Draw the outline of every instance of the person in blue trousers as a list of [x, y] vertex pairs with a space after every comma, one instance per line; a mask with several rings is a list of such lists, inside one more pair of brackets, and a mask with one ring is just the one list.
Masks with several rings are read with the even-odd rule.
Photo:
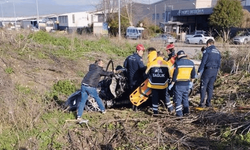
[[105, 107], [97, 91], [97, 87], [101, 76], [108, 76], [113, 74], [113, 72], [107, 72], [103, 70], [103, 62], [101, 59], [97, 59], [93, 65], [92, 63], [89, 67], [89, 70], [87, 74], [84, 77], [81, 84], [81, 99], [77, 112], [77, 121], [80, 123], [86, 122], [89, 120], [85, 120], [81, 118], [82, 116], [85, 105], [88, 98], [88, 95], [91, 95], [96, 101], [102, 113], [105, 113]]
[[147, 83], [147, 87], [151, 88], [152, 92], [152, 106], [153, 112], [154, 114], [158, 114], [158, 106], [159, 100], [163, 100], [168, 101], [165, 99], [170, 99], [170, 97], [166, 97], [166, 89], [168, 85], [168, 81], [170, 78], [169, 68], [169, 64], [168, 62], [164, 60], [164, 53], [159, 51], [158, 53], [157, 51], [157, 56], [154, 60], [150, 62], [146, 71], [146, 73], [148, 76], [149, 82]]
[[168, 88], [170, 91], [173, 87], [174, 85], [174, 100], [175, 104], [176, 116], [181, 117], [184, 115], [189, 115], [189, 103], [188, 99], [189, 89], [192, 88], [194, 79], [195, 79], [196, 74], [195, 71], [195, 67], [193, 62], [187, 58], [187, 56], [183, 50], [181, 50], [177, 52], [177, 59], [174, 65], [175, 67], [174, 73], [173, 74], [173, 78], [171, 83], [168, 87]]
[[[200, 86], [200, 102], [199, 106], [201, 107], [208, 106], [206, 107], [211, 107], [211, 101], [213, 93], [214, 83], [216, 80], [217, 74], [220, 67], [221, 61], [221, 55], [219, 51], [214, 45], [214, 41], [211, 39], [209, 39], [206, 44], [206, 46], [207, 46], [203, 52], [203, 56], [201, 62], [201, 63], [198, 69], [198, 72], [197, 77], [198, 75], [199, 77], [202, 72]], [[205, 95], [206, 96], [207, 91], [207, 98], [205, 104], [204, 106]]]
[[[128, 88], [129, 86], [128, 96], [138, 87], [143, 83], [146, 78], [145, 72], [146, 68], [146, 66], [144, 65], [142, 57], [144, 53], [145, 49], [145, 48], [142, 44], [138, 44], [136, 47], [136, 52], [135, 52], [131, 55], [126, 58], [123, 65], [126, 69], [127, 71], [126, 75], [128, 80]], [[137, 106], [132, 105], [132, 109], [135, 111], [137, 111]]]

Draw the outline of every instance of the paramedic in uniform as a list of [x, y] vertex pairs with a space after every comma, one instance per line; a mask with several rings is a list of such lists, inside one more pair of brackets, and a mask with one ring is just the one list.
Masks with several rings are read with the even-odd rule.
[[176, 116], [181, 117], [184, 115], [189, 115], [189, 102], [188, 100], [189, 88], [192, 88], [193, 84], [193, 80], [195, 79], [196, 72], [195, 74], [195, 67], [193, 62], [187, 58], [187, 56], [183, 50], [181, 50], [177, 52], [177, 59], [175, 63], [175, 69], [173, 74], [173, 78], [171, 83], [168, 88], [170, 90], [174, 87], [174, 99], [176, 110]]
[[169, 73], [168, 63], [163, 59], [164, 57], [164, 53], [160, 52], [157, 52], [157, 57], [151, 62], [150, 63], [146, 71], [146, 73], [148, 76], [149, 81], [147, 85], [152, 91], [152, 102], [153, 112], [154, 114], [158, 114], [158, 103], [160, 99], [165, 101], [166, 97], [165, 95], [166, 93], [166, 89], [168, 85], [168, 81], [170, 76]]
[[216, 79], [218, 71], [220, 67], [221, 55], [219, 51], [214, 45], [214, 41], [211, 39], [209, 39], [206, 44], [206, 46], [207, 46], [203, 52], [203, 56], [198, 71], [198, 75], [199, 77], [201, 72], [202, 73], [201, 77], [200, 90], [200, 107], [204, 107], [204, 101], [206, 93], [207, 91], [207, 97], [205, 105], [208, 107], [211, 107], [211, 100], [213, 93], [214, 83]]

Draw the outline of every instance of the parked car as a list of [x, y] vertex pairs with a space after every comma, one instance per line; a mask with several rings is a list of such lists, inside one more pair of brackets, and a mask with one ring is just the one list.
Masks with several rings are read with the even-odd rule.
[[155, 37], [150, 39], [152, 41], [161, 41], [165, 43], [176, 42], [177, 42], [177, 39], [169, 34], [161, 34]]
[[249, 32], [246, 32], [242, 33], [233, 38], [234, 45], [235, 44], [248, 44], [246, 43], [250, 42], [250, 33]]
[[196, 35], [195, 35], [192, 37], [186, 39], [186, 43], [191, 44], [204, 44], [208, 41], [206, 40], [213, 39], [213, 40], [215, 39], [211, 36], [206, 35], [202, 34], [198, 34]]
[[193, 35], [201, 34], [205, 34], [207, 32], [203, 30], [195, 30], [195, 31], [191, 33], [186, 35], [185, 38], [185, 39], [195, 36]]

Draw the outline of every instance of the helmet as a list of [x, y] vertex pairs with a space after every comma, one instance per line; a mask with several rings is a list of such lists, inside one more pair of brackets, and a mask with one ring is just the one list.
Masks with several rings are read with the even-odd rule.
[[168, 46], [167, 44], [166, 50], [173, 49], [174, 49], [174, 45], [173, 44], [169, 44]]
[[136, 46], [136, 50], [139, 50], [137, 51], [141, 50], [145, 51], [145, 47], [141, 44], [139, 44]]
[[185, 52], [182, 50], [181, 50], [177, 52], [177, 56], [184, 55], [185, 55]]

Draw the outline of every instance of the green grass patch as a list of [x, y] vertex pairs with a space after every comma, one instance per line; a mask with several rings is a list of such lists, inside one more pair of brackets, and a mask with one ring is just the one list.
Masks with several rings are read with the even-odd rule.
[[10, 74], [14, 73], [14, 71], [12, 67], [8, 67], [5, 69], [5, 73]]

